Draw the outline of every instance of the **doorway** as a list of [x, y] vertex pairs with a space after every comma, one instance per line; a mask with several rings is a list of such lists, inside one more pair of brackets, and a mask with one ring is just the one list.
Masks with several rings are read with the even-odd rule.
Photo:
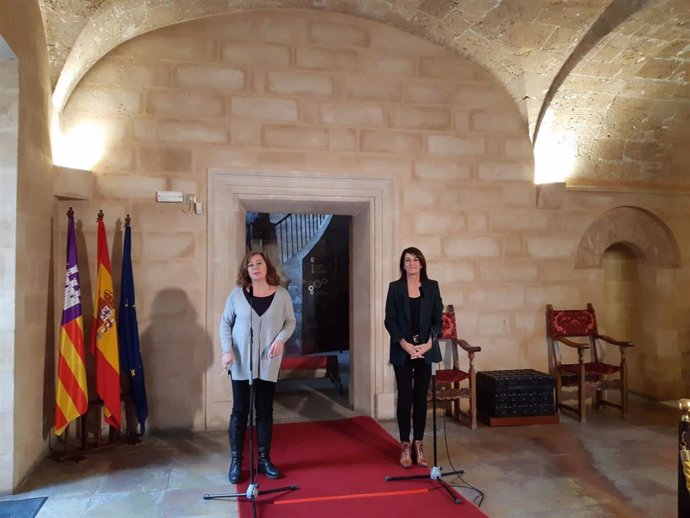
[[290, 293], [296, 318], [296, 329], [286, 346], [286, 356], [326, 355], [330, 353], [350, 351], [349, 333], [351, 229], [351, 216], [330, 214], [268, 213], [246, 212], [247, 253], [251, 250], [260, 250], [264, 252], [276, 269], [284, 288]]
[[352, 215], [246, 212], [246, 250], [260, 250], [264, 252], [280, 276], [282, 286], [287, 289], [292, 300], [296, 322], [295, 330], [286, 344], [274, 405], [275, 422], [293, 422], [305, 420], [342, 418], [352, 413], [348, 395], [350, 356], [349, 332], [351, 229]]
[[[388, 343], [383, 322], [383, 314], [386, 289], [394, 273], [394, 210], [393, 180], [384, 178], [338, 178], [316, 173], [310, 175], [280, 174], [258, 171], [235, 171], [208, 169], [208, 232], [207, 329], [216, 328], [227, 295], [234, 284], [234, 273], [244, 253], [246, 242], [246, 212], [326, 213], [352, 216], [352, 253], [350, 271], [351, 294], [349, 312], [351, 349], [348, 394], [348, 403], [356, 413], [382, 419], [393, 418], [395, 409], [394, 380], [388, 361]], [[206, 413], [207, 429], [225, 428], [231, 404], [231, 394], [225, 380], [216, 375], [220, 367], [218, 338], [214, 337], [212, 362], [207, 374]]]

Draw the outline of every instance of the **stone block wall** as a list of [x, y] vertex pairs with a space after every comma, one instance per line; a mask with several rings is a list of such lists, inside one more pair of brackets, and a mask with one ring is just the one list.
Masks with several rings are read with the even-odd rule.
[[0, 213], [0, 305], [2, 312], [0, 319], [0, 395], [0, 432], [4, 439], [0, 447], [0, 490], [11, 488], [13, 479], [14, 441], [13, 421], [15, 408], [14, 393], [14, 349], [15, 327], [16, 267], [17, 152], [18, 129], [19, 79], [19, 61], [0, 56], [0, 111], [4, 116], [0, 118], [0, 198], [2, 209]]
[[57, 283], [51, 275], [53, 249], [51, 239], [53, 191], [49, 119], [50, 87], [47, 52], [39, 6], [32, 1], [0, 5], [0, 34], [16, 56], [16, 60], [0, 60], [0, 199], [0, 309], [0, 435], [3, 439], [0, 449], [0, 493], [6, 493], [15, 488], [45, 454], [54, 414], [54, 315], [51, 302]]
[[[426, 253], [430, 276], [440, 281], [444, 302], [455, 304], [462, 336], [483, 349], [476, 362], [479, 369], [530, 367], [548, 369], [543, 314], [546, 303], [559, 307], [605, 304], [604, 271], [600, 268], [575, 269], [577, 247], [591, 222], [609, 209], [625, 205], [642, 207], [657, 214], [670, 228], [685, 258], [690, 242], [681, 222], [687, 214], [686, 197], [568, 191], [560, 209], [536, 209], [533, 161], [526, 123], [508, 94], [494, 78], [469, 60], [395, 29], [343, 15], [309, 11], [239, 13], [190, 22], [142, 35], [113, 50], [86, 75], [67, 104], [62, 121], [64, 132], [88, 123], [103, 133], [105, 153], [95, 166], [94, 199], [76, 204], [86, 245], [84, 262], [94, 269], [96, 211], [102, 207], [112, 236], [116, 219], [132, 214], [134, 234], [134, 262], [152, 427], [190, 426], [200, 430], [216, 419], [207, 415], [209, 378], [217, 375], [217, 325], [211, 317], [223, 308], [207, 307], [209, 287], [228, 284], [235, 272], [215, 272], [207, 247], [210, 232], [236, 232], [236, 225], [208, 228], [206, 217], [183, 212], [181, 206], [154, 203], [155, 190], [180, 190], [210, 200], [208, 168], [217, 168], [242, 174], [257, 171], [298, 178], [306, 190], [310, 178], [388, 178], [395, 185], [392, 236], [398, 250], [413, 244]], [[685, 262], [655, 278], [656, 290], [672, 291], [659, 302], [676, 316], [668, 325], [671, 342], [654, 333], [639, 348], [656, 356], [678, 357], [681, 336], [687, 336], [687, 302], [679, 300], [690, 284]], [[651, 373], [634, 386], [658, 398], [674, 397], [680, 388], [680, 368], [669, 365], [663, 386], [652, 383]], [[372, 384], [378, 392], [393, 393], [392, 379], [380, 364], [371, 368], [383, 381]], [[385, 363], [387, 342], [376, 342], [379, 359]], [[64, 235], [63, 222], [57, 222], [57, 237]]]

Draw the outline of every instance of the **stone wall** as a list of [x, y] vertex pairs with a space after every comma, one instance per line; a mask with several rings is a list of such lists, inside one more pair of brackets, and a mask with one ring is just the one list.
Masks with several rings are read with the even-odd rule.
[[11, 63], [3, 63], [0, 75], [0, 118], [3, 136], [0, 149], [0, 201], [0, 287], [2, 310], [0, 321], [0, 435], [3, 439], [0, 451], [0, 492], [7, 492], [13, 489], [45, 454], [53, 418], [54, 390], [54, 316], [51, 303], [55, 280], [50, 276], [52, 259], [51, 224], [53, 194], [51, 152], [48, 132], [49, 120], [50, 87], [47, 53], [40, 10], [35, 2], [13, 2], [0, 4], [0, 35], [7, 42], [18, 58], [14, 68]]
[[[548, 368], [543, 316], [546, 303], [559, 307], [604, 304], [604, 272], [600, 267], [574, 268], [578, 244], [592, 222], [609, 209], [624, 205], [641, 207], [657, 214], [668, 226], [685, 258], [690, 238], [681, 221], [687, 216], [686, 197], [568, 191], [559, 209], [537, 209], [533, 181], [533, 157], [526, 124], [509, 95], [493, 77], [464, 58], [392, 28], [346, 16], [312, 11], [246, 12], [189, 22], [143, 35], [121, 45], [96, 64], [75, 90], [62, 117], [65, 132], [84, 124], [103, 130], [105, 153], [95, 166], [94, 200], [75, 205], [86, 249], [82, 267], [94, 268], [96, 211], [103, 207], [112, 240], [117, 244], [116, 219], [132, 214], [134, 234], [134, 262], [152, 427], [218, 427], [229, 407], [229, 387], [223, 406], [211, 406], [209, 387], [220, 377], [216, 316], [221, 310], [211, 290], [228, 292], [236, 266], [219, 262], [219, 256], [233, 256], [237, 251], [208, 249], [209, 241], [220, 233], [234, 235], [241, 227], [225, 213], [207, 226], [207, 217], [183, 212], [181, 206], [154, 203], [155, 190], [177, 190], [198, 195], [213, 215], [228, 203], [211, 190], [209, 169], [295, 178], [295, 200], [310, 186], [310, 179], [387, 179], [393, 183], [392, 228], [383, 230], [393, 241], [394, 255], [385, 268], [389, 278], [371, 280], [384, 283], [395, 276], [398, 249], [415, 244], [427, 255], [430, 276], [440, 281], [444, 302], [455, 304], [462, 336], [483, 349], [476, 360], [479, 370], [518, 367]], [[653, 333], [638, 348], [653, 361], [661, 360], [662, 384], [650, 370], [633, 384], [641, 392], [660, 398], [677, 397], [682, 385], [677, 359], [687, 330], [688, 268], [683, 264], [658, 272], [654, 284], [660, 293], [657, 312], [672, 313], [663, 334]], [[391, 417], [394, 386], [386, 361], [387, 343], [378, 323], [372, 338], [372, 389], [388, 406], [369, 410], [381, 417]], [[380, 314], [385, 298], [379, 294], [372, 309]], [[58, 239], [65, 239], [62, 219], [56, 228]], [[233, 235], [220, 243], [244, 242]], [[54, 257], [60, 257], [64, 248], [61, 242]], [[373, 252], [367, 260], [381, 261]]]
[[0, 121], [0, 201], [3, 207], [0, 218], [0, 305], [3, 309], [0, 319], [0, 392], [2, 396], [0, 400], [0, 431], [4, 438], [0, 447], [0, 471], [2, 475], [0, 482], [0, 491], [12, 488], [14, 449], [14, 432], [13, 428], [14, 408], [14, 353], [16, 277], [16, 221], [18, 112], [19, 90], [19, 64], [15, 57], [2, 56], [0, 60], [0, 111], [3, 115]]

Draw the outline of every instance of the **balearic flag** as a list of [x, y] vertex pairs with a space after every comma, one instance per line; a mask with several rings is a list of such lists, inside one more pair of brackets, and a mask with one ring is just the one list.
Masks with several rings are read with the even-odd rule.
[[127, 214], [125, 226], [122, 267], [121, 288], [121, 296], [118, 317], [118, 329], [122, 370], [125, 372], [130, 384], [130, 394], [134, 404], [141, 435], [145, 434], [145, 422], [148, 416], [148, 410], [143, 363], [141, 354], [135, 300], [135, 294], [133, 273], [131, 257], [131, 233], [130, 218]]
[[104, 419], [110, 426], [119, 430], [121, 413], [120, 398], [120, 376], [118, 342], [112, 276], [105, 227], [103, 221], [103, 212], [99, 211], [98, 217], [97, 258], [97, 289], [94, 307], [94, 313], [91, 337], [91, 351], [96, 355], [96, 387], [99, 398], [103, 401], [104, 413]]
[[58, 372], [56, 389], [55, 432], [58, 436], [62, 434], [69, 423], [87, 411], [88, 407], [87, 387], [85, 363], [85, 344], [82, 319], [82, 312], [74, 218], [74, 212], [71, 207], [67, 213], [68, 223], [66, 262], [66, 272], [63, 308], [59, 340]]

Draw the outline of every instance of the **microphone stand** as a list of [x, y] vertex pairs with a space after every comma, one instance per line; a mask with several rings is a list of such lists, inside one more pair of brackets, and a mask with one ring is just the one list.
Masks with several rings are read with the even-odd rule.
[[[257, 471], [255, 464], [254, 439], [254, 416], [255, 394], [253, 351], [253, 327], [252, 323], [254, 310], [253, 305], [253, 286], [249, 285], [249, 292], [250, 317], [249, 340], [250, 375], [249, 384], [250, 389], [249, 424], [250, 479], [250, 481], [245, 492], [241, 492], [224, 494], [204, 494], [202, 499], [207, 500], [226, 498], [236, 498], [243, 497], [250, 501], [252, 505], [252, 513], [254, 518], [257, 518], [256, 499], [258, 495], [297, 490], [298, 486], [294, 485], [259, 491], [259, 485], [256, 479]], [[261, 348], [259, 348], [259, 364], [257, 368], [257, 379], [260, 375], [260, 362]]]
[[436, 364], [432, 362], [432, 385], [433, 433], [433, 464], [428, 475], [391, 476], [386, 476], [384, 480], [389, 481], [411, 480], [418, 479], [430, 479], [438, 482], [453, 500], [455, 504], [459, 504], [463, 503], [462, 499], [451, 489], [451, 486], [441, 477], [459, 474], [460, 475], [464, 474], [464, 470], [457, 470], [446, 473], [442, 473], [442, 467], [438, 465], [437, 456], [437, 439], [436, 416]]

